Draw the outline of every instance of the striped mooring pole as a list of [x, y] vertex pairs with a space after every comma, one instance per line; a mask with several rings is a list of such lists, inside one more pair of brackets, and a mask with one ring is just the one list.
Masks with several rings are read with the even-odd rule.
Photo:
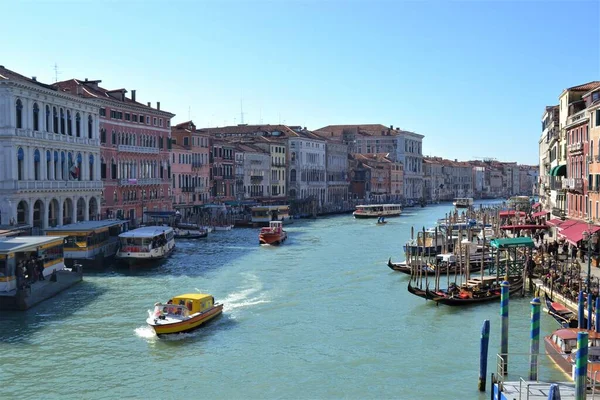
[[600, 332], [600, 297], [599, 295], [596, 299], [595, 310], [595, 330], [596, 332]]
[[510, 284], [506, 281], [501, 282], [501, 299], [500, 303], [501, 307], [500, 313], [501, 319], [501, 346], [500, 353], [502, 358], [501, 365], [503, 374], [506, 375], [508, 367], [508, 345], [509, 311], [509, 292]]
[[538, 363], [539, 347], [540, 325], [540, 314], [541, 304], [540, 299], [536, 297], [530, 302], [531, 306], [531, 317], [530, 340], [530, 350], [529, 381], [538, 381]]
[[584, 295], [583, 291], [580, 291], [578, 297], [578, 328], [581, 329], [585, 329], [584, 320], [585, 320], [584, 309], [585, 311], [584, 300]]
[[489, 343], [490, 323], [489, 319], [484, 321], [481, 331], [480, 348], [480, 367], [479, 374], [478, 387], [479, 391], [485, 392], [486, 388], [487, 364]]
[[593, 319], [593, 297], [591, 293], [587, 293], [588, 310], [587, 327], [588, 331], [593, 329], [593, 323], [592, 325]]
[[577, 349], [575, 371], [575, 400], [585, 400], [586, 398], [587, 375], [588, 359], [588, 332], [579, 331], [577, 337]]

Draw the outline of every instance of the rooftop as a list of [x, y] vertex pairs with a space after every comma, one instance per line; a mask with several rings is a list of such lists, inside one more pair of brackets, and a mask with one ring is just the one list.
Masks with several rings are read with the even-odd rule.
[[100, 221], [84, 221], [66, 225], [45, 229], [45, 232], [59, 232], [70, 231], [93, 230], [113, 226], [122, 225], [128, 221], [121, 220], [104, 220]]
[[0, 254], [6, 254], [12, 252], [16, 252], [22, 250], [24, 251], [31, 248], [40, 246], [54, 242], [63, 242], [63, 238], [56, 236], [17, 236], [19, 237], [0, 238]]
[[120, 238], [150, 238], [172, 230], [172, 228], [165, 226], [149, 226], [147, 227], [143, 227], [128, 231], [119, 235]]

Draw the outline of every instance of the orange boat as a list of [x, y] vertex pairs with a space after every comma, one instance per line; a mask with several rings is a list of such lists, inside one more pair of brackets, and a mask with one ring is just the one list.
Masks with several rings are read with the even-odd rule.
[[259, 244], [279, 245], [284, 242], [287, 238], [287, 234], [285, 230], [283, 230], [283, 225], [282, 221], [270, 221], [269, 227], [265, 227], [261, 228], [259, 235]]

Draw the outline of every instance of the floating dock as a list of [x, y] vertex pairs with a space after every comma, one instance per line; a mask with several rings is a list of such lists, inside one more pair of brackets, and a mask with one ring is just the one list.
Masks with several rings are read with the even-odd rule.
[[[556, 383], [532, 381], [527, 381], [522, 379], [519, 381], [509, 381], [502, 383], [495, 383], [493, 389], [493, 400], [517, 400], [521, 399], [538, 400], [548, 400], [550, 391], [553, 384], [557, 385], [560, 393], [560, 400], [575, 400], [576, 397], [575, 384], [570, 382], [556, 382]], [[502, 387], [501, 391], [498, 389]]]

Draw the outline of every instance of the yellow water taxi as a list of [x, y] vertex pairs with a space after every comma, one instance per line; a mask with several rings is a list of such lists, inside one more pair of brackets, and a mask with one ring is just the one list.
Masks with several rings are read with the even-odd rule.
[[152, 315], [147, 320], [148, 325], [153, 328], [157, 335], [161, 335], [188, 332], [199, 327], [222, 313], [223, 308], [223, 304], [215, 303], [214, 297], [208, 294], [195, 293], [191, 294], [183, 294], [172, 298], [166, 304], [160, 303], [156, 303]]

